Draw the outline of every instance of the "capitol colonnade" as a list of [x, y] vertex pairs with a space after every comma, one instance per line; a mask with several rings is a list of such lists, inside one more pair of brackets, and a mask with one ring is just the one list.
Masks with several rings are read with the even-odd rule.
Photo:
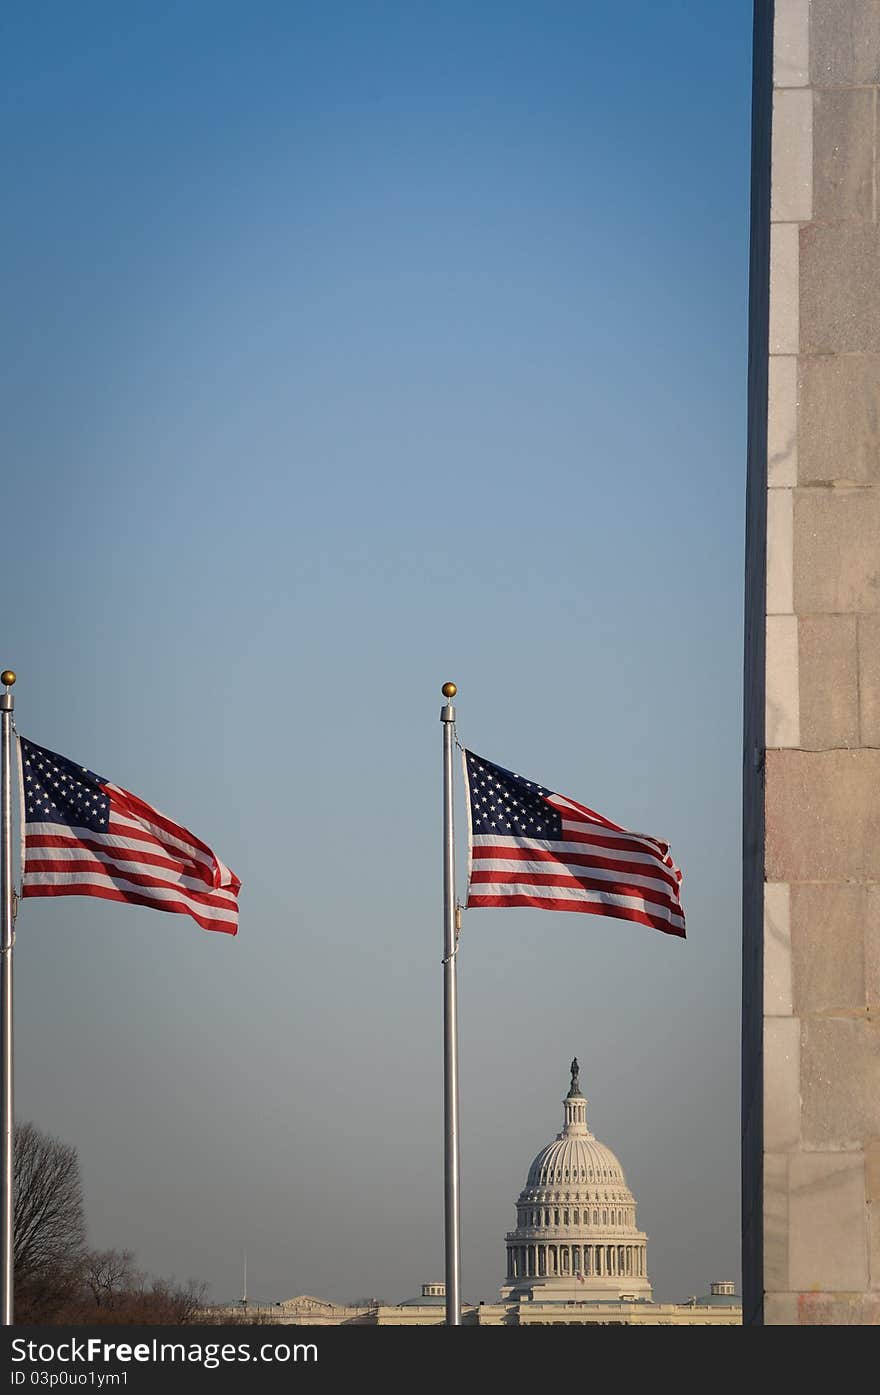
[[561, 1245], [550, 1242], [545, 1244], [508, 1245], [508, 1279], [530, 1276], [540, 1277], [563, 1275], [646, 1277], [645, 1248], [632, 1245]]

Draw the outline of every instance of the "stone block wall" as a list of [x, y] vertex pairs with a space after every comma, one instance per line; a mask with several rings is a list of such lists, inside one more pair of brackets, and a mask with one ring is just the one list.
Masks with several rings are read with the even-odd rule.
[[[880, 130], [880, 0], [775, 0], [757, 0], [754, 163], [769, 146], [769, 169], [754, 170], [750, 354], [766, 359], [766, 397], [758, 371], [750, 372], [749, 479], [746, 597], [746, 665], [744, 943], [744, 1318], [755, 1323], [880, 1324], [880, 611]], [[759, 223], [766, 216], [754, 194], [769, 173], [769, 242], [763, 267]], [[759, 94], [759, 46], [772, 52], [772, 85]]]

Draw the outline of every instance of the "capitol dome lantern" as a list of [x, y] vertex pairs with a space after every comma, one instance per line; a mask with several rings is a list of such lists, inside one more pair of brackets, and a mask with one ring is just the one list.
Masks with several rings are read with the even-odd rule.
[[624, 1299], [651, 1301], [652, 1291], [647, 1275], [646, 1234], [637, 1228], [635, 1201], [618, 1158], [590, 1132], [587, 1122], [587, 1101], [580, 1090], [577, 1058], [571, 1063], [571, 1086], [564, 1100], [564, 1129], [535, 1157], [517, 1202], [517, 1226], [506, 1235], [507, 1275], [501, 1290], [502, 1299], [513, 1300], [528, 1298], [544, 1301], [615, 1302]]

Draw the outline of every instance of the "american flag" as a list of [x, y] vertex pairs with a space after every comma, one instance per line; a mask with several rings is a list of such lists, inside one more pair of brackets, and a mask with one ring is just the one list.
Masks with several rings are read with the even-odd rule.
[[673, 935], [685, 938], [685, 920], [680, 899], [681, 873], [672, 860], [666, 843], [647, 835], [632, 833], [582, 805], [492, 763], [468, 751], [463, 752], [469, 823], [469, 881], [467, 907], [531, 906], [551, 910], [589, 913], [636, 921]]
[[204, 929], [237, 934], [239, 881], [206, 844], [134, 795], [60, 755], [20, 737], [24, 857], [21, 897], [75, 895], [100, 897], [189, 915]]

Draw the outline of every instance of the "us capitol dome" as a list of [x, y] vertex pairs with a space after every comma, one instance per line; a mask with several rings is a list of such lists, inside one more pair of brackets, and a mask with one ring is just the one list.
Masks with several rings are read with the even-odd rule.
[[637, 1227], [636, 1204], [617, 1156], [591, 1133], [587, 1121], [587, 1100], [580, 1091], [578, 1059], [571, 1062], [571, 1086], [563, 1102], [564, 1122], [561, 1132], [536, 1155], [518, 1199], [516, 1228], [506, 1234], [507, 1278], [501, 1289], [501, 1301], [528, 1299], [535, 1301], [617, 1302], [624, 1300], [651, 1302], [652, 1291], [647, 1274], [647, 1235]]

